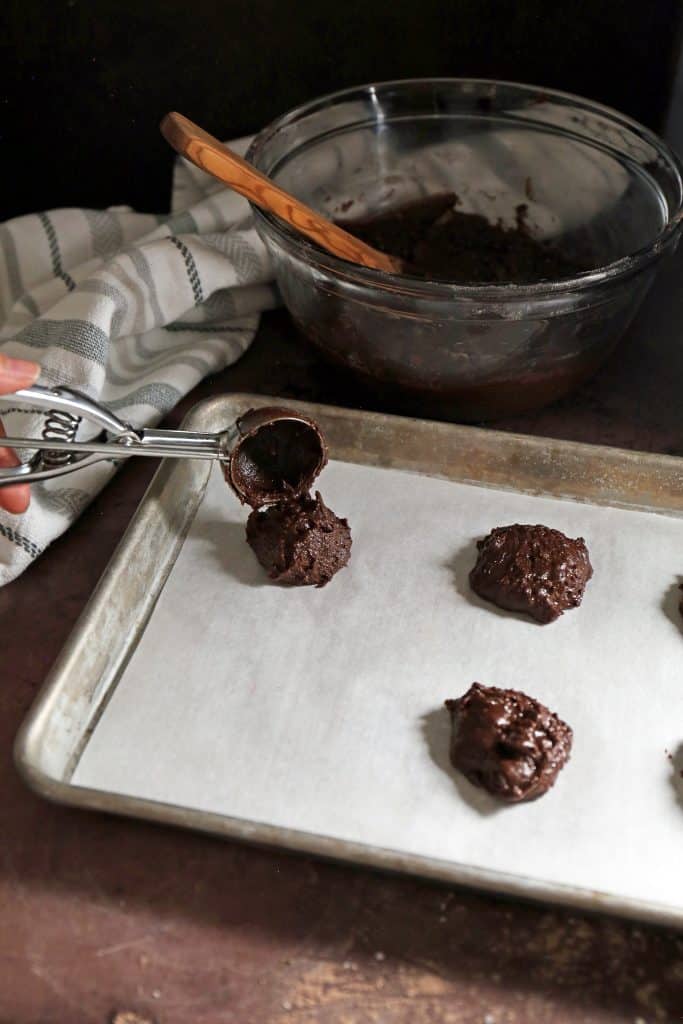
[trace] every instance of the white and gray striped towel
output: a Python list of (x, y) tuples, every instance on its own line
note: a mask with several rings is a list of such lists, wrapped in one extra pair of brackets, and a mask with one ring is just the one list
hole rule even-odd
[[(149, 215), (118, 207), (102, 211), (67, 209), (19, 217), (0, 226), (0, 347), (10, 355), (41, 363), (40, 384), (72, 386), (103, 403), (136, 426), (153, 425), (205, 376), (236, 361), (253, 340), (261, 312), (278, 304), (268, 256), (254, 228), (247, 202), (180, 158), (175, 167), (171, 215)], [(15, 578), (57, 537), (62, 534), (112, 476), (116, 467), (107, 461), (34, 486), (31, 508), (21, 517), (0, 511), (0, 586)], [(8, 435), (91, 439), (98, 430), (64, 416), (22, 410), (10, 401), (0, 408)], [(230, 145), (243, 153), (249, 140), (240, 140)]]

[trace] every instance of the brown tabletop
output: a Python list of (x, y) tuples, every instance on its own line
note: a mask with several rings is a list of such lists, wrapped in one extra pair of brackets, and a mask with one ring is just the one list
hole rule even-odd
[[(133, 1024), (151, 1020), (166, 1024), (582, 1024), (683, 1022), (683, 936), (607, 917), (583, 915), (264, 850), (170, 829), (52, 806), (30, 794), (19, 780), (12, 764), (12, 744), (20, 723), (109, 558), (155, 469), (149, 460), (131, 461), (70, 532), (18, 580), (0, 592), (0, 1024)], [(676, 294), (683, 270), (679, 257), (665, 271), (622, 347), (599, 375), (576, 396), (544, 412), (502, 424), (505, 428), (683, 455), (683, 297)], [(254, 345), (237, 366), (200, 386), (170, 418), (174, 425), (198, 399), (223, 391), (248, 390), (350, 405), (354, 398), (294, 334), (284, 313), (266, 315)]]

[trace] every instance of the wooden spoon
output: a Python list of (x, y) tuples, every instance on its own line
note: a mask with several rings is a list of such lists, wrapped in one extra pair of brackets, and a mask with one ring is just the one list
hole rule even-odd
[(395, 273), (403, 272), (403, 262), (398, 258), (383, 253), (367, 245), (330, 221), (281, 188), (216, 139), (179, 113), (171, 112), (164, 117), (160, 126), (162, 134), (174, 149), (204, 171), (225, 183), (259, 207), (280, 217), (299, 233), (304, 235), (335, 256), (375, 269)]

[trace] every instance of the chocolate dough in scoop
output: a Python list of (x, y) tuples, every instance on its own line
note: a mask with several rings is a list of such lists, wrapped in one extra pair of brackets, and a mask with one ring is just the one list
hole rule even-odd
[(264, 407), (250, 410), (236, 422), (237, 437), (223, 466), (224, 477), (242, 503), (256, 509), (308, 491), (327, 461), (327, 445), (318, 424), (306, 416), (281, 407)]
[(253, 507), (247, 522), (246, 539), (260, 563), (274, 581), (297, 586), (313, 585), (321, 588), (349, 562), (352, 534), (346, 520), (336, 516), (325, 504), (319, 492), (312, 498), (309, 492), (314, 480), (327, 461), (327, 446), (319, 427), (313, 420), (284, 409), (268, 407), (250, 411), (237, 422), (239, 437), (223, 467), (226, 479), (241, 501)]

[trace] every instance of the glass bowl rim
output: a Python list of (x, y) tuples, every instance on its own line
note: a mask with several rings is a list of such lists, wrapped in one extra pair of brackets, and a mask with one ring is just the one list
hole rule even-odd
[(352, 86), (316, 97), (282, 114), (265, 126), (253, 139), (244, 158), (256, 167), (259, 154), (272, 137), (289, 124), (326, 107), (380, 90), (398, 87), (452, 85), (499, 87), (569, 101), (583, 110), (601, 115), (614, 125), (627, 127), (650, 145), (675, 173), (678, 194), (676, 207), (655, 239), (640, 249), (602, 266), (563, 279), (526, 284), (503, 283), (463, 284), (389, 273), (355, 264), (334, 256), (298, 234), (274, 215), (250, 203), (256, 218), (275, 234), (282, 245), (306, 262), (352, 282), (394, 292), (413, 293), (416, 297), (513, 301), (534, 297), (549, 297), (585, 289), (620, 278), (630, 277), (658, 258), (681, 230), (683, 219), (683, 164), (672, 148), (657, 134), (635, 120), (608, 106), (569, 92), (526, 83), (495, 79), (460, 77), (423, 77), (389, 80)]

